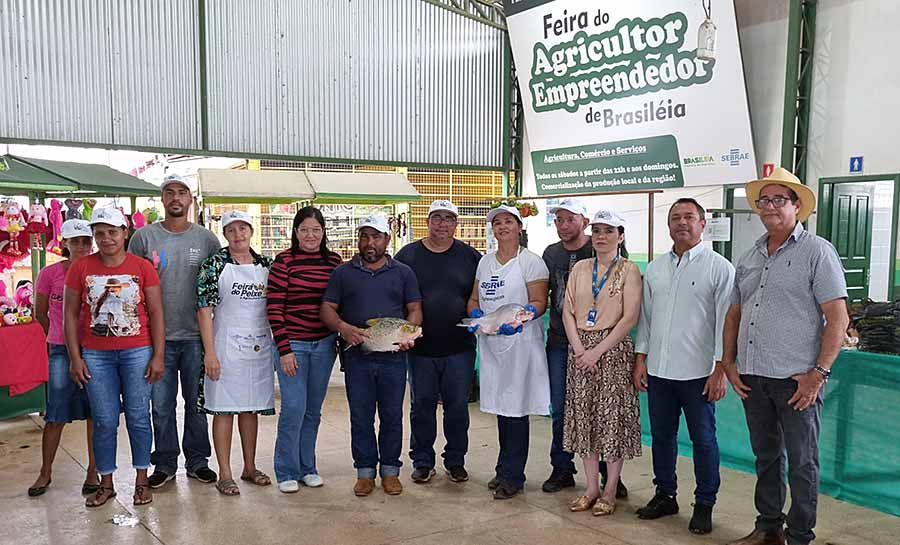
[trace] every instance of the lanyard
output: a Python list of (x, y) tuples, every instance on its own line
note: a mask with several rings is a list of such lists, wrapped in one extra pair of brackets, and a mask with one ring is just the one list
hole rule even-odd
[(605, 284), (612, 269), (616, 264), (619, 258), (618, 254), (611, 263), (600, 281), (599, 285), (597, 284), (598, 266), (598, 260), (595, 258), (593, 266), (592, 279), (592, 289), (595, 307), (596, 305), (596, 298), (601, 292)]

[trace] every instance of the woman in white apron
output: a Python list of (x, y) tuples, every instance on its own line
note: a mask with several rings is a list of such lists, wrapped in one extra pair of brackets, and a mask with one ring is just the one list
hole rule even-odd
[(240, 491), (232, 475), (230, 460), (234, 415), (238, 415), (238, 423), (244, 463), (241, 479), (262, 486), (271, 484), (271, 478), (256, 468), (255, 460), (259, 414), (274, 415), (274, 365), (278, 358), (267, 319), (265, 290), (271, 260), (254, 252), (249, 246), (253, 231), (249, 214), (239, 211), (228, 211), (222, 217), (223, 233), (229, 245), (204, 261), (198, 275), (198, 319), (204, 351), (204, 379), (201, 383), (199, 402), (201, 410), (213, 416), (212, 436), (219, 467), (219, 479), (215, 487), (225, 496), (239, 495)]
[(525, 481), (525, 469), (529, 445), (529, 414), (544, 415), (549, 414), (550, 398), (548, 370), (543, 335), (543, 324), (539, 317), (546, 310), (549, 281), (549, 271), (540, 257), (518, 244), (523, 222), (516, 207), (502, 205), (489, 211), (487, 219), (498, 242), (498, 250), (482, 258), (477, 269), (475, 285), (468, 304), (469, 315), (478, 316), (492, 312), (505, 304), (531, 305), (536, 317), (519, 329), (503, 326), (499, 335), (478, 335), (481, 411), (497, 414), (500, 449), (495, 478), (489, 483), (494, 499), (508, 499), (522, 491)]

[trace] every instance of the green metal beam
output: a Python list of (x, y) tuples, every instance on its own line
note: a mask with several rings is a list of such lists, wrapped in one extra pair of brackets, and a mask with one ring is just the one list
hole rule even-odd
[(790, 0), (788, 24), (788, 33), (781, 156), (781, 166), (795, 173), (802, 182), (806, 183), (809, 129), (814, 52), (816, 14), (817, 0)]
[(505, 17), (501, 3), (487, 0), (421, 0), (425, 2), (450, 11), (457, 14), (480, 22), (486, 25), (502, 30), (506, 31), (506, 22)]

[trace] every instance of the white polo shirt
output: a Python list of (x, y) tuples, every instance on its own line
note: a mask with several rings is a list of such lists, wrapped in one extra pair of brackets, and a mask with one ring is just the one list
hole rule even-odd
[(734, 267), (723, 257), (705, 246), (702, 242), (685, 252), (681, 258), (672, 250), (656, 258), (648, 265), (644, 275), (642, 304), (635, 351), (647, 355), (646, 363), (649, 375), (670, 380), (690, 380), (708, 377), (722, 354), (722, 334), (734, 279)]

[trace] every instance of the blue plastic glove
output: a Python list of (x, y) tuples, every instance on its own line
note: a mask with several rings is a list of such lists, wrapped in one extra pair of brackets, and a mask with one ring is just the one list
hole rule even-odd
[(524, 307), (524, 310), (533, 313), (536, 318), (539, 315), (538, 310), (534, 306), (530, 304), (526, 304)]
[(502, 324), (498, 330), (498, 335), (508, 335), (506, 336), (514, 335), (521, 332), (523, 329), (523, 325), (520, 325), (514, 328), (508, 324)]
[[(483, 310), (479, 308), (474, 308), (469, 314), (469, 318), (479, 318), (485, 315), (484, 314)], [(480, 328), (480, 324), (474, 324), (466, 327), (469, 333), (474, 333)]]

